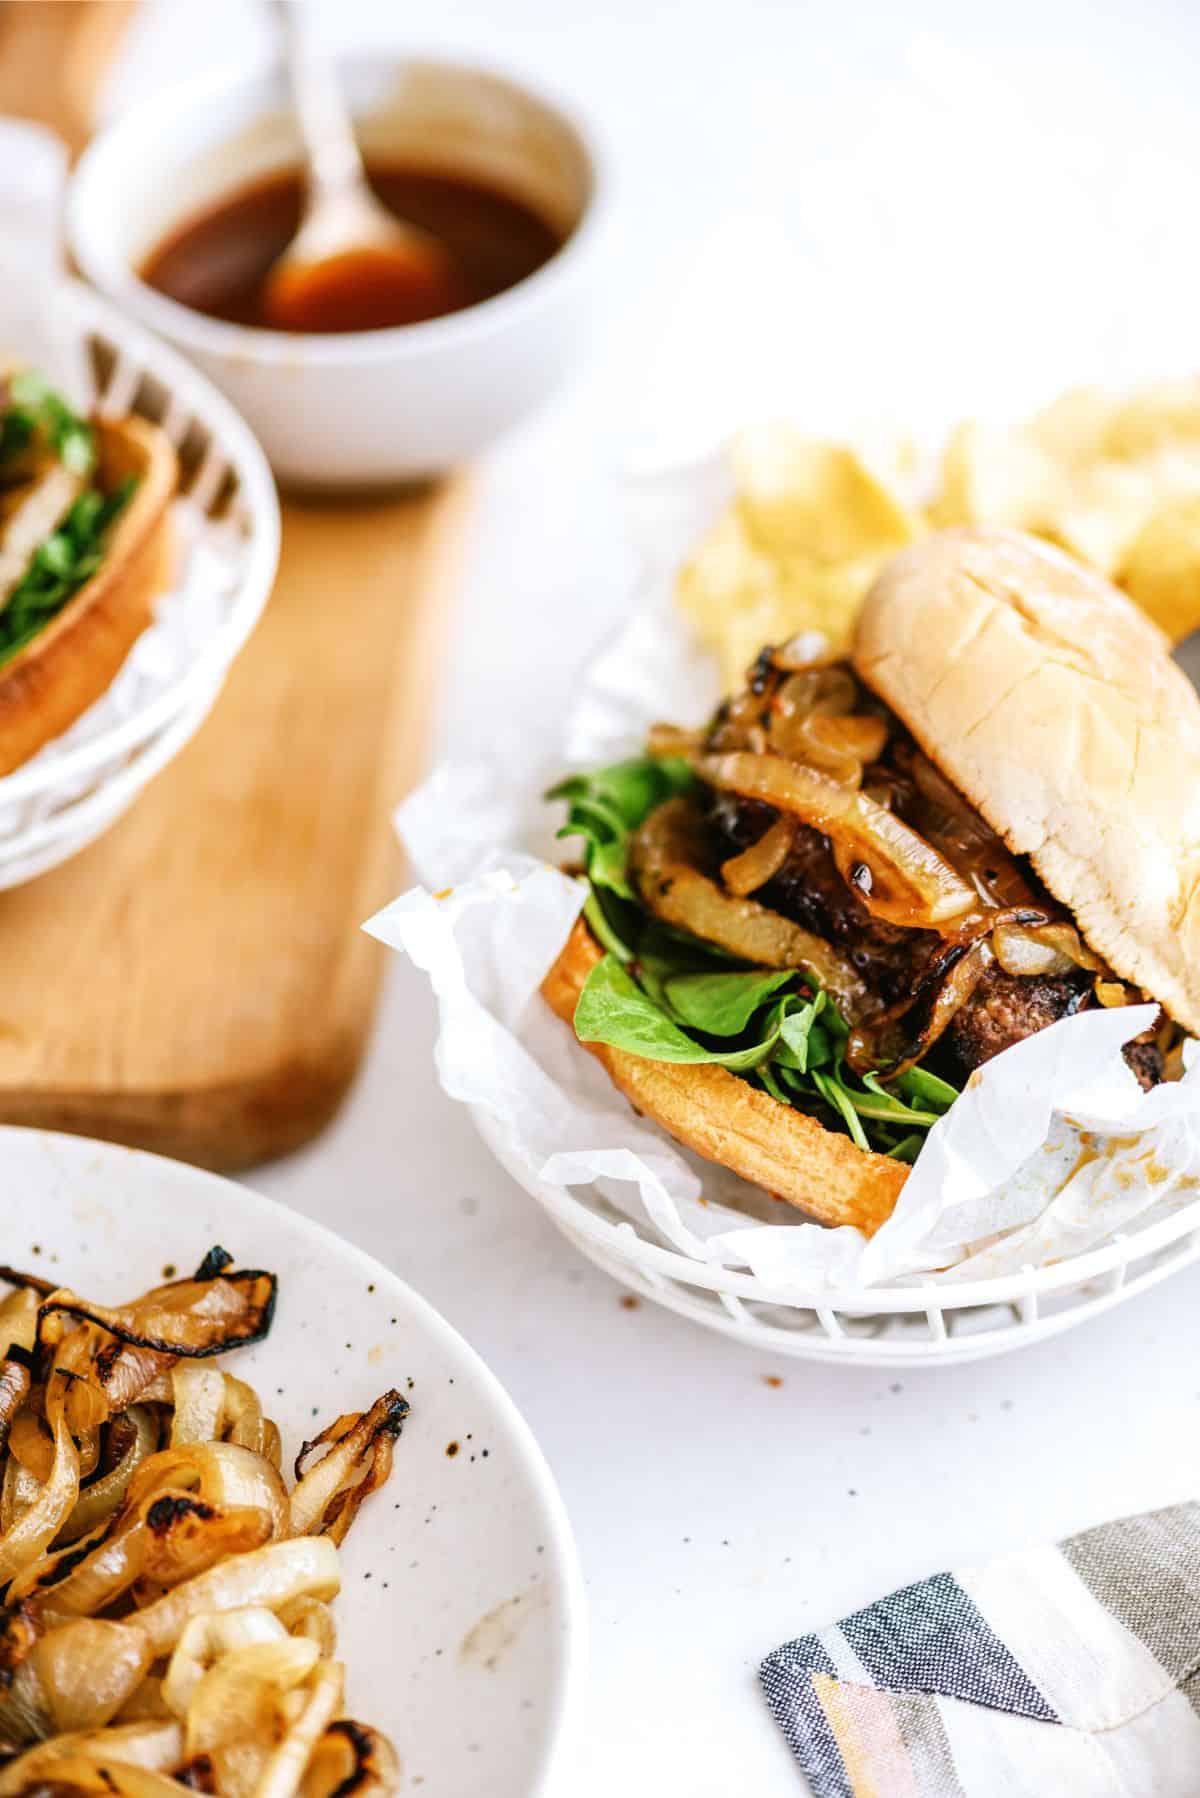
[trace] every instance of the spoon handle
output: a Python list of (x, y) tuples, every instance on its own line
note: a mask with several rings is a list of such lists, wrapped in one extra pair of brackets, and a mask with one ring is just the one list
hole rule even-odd
[(302, 0), (269, 0), (279, 29), (300, 130), (306, 146), (312, 188), (327, 191), (365, 185), (364, 167), (348, 113), (329, 62), (314, 49), (304, 21)]

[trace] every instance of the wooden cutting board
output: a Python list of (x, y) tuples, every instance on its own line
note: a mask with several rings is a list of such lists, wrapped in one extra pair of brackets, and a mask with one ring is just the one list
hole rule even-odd
[[(0, 1120), (110, 1138), (221, 1169), (242, 1168), (300, 1145), (328, 1122), (355, 1074), (368, 1038), (384, 953), (359, 927), (397, 888), (400, 874), (388, 815), (419, 772), (442, 616), (469, 505), (468, 483), (458, 480), (382, 502), (285, 505), (282, 568), (265, 615), (199, 734), (112, 831), (70, 863), (0, 898)], [(0, 108), (42, 118), (78, 145), (101, 71), (130, 9), (122, 0), (9, 0), (0, 6)]]

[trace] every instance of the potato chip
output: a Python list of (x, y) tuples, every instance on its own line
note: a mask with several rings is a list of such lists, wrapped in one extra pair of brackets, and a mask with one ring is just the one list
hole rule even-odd
[(676, 590), (677, 603), (690, 620), (700, 640), (715, 651), (721, 661), (723, 678), (731, 687), (740, 683), (745, 667), (765, 641), (772, 641), (777, 628), (775, 604), (779, 581), (776, 565), (751, 542), (741, 516), (731, 508), (713, 525), (680, 572)]
[(1118, 575), (1120, 584), (1175, 643), (1200, 628), (1200, 497), (1173, 501), (1153, 514), (1137, 536)]
[(769, 559), (750, 544), (740, 517), (730, 512), (714, 525), (679, 575), (676, 599), (682, 611), (689, 617), (699, 638), (719, 656), (723, 678), (731, 685), (739, 684), (763, 645), (781, 643), (802, 631), (818, 631), (835, 649), (845, 649), (864, 594), (887, 558), (887, 552), (838, 564), (822, 564), (800, 554)]
[(1059, 497), (1063, 474), (1048, 453), (1021, 431), (991, 429), (969, 420), (954, 431), (943, 455), (941, 492), (929, 511), (935, 525), (988, 523), (1036, 531)]
[(911, 450), (894, 445), (872, 450), (810, 438), (780, 425), (744, 432), (733, 448), (737, 497), (697, 547), (678, 578), (678, 601), (699, 636), (718, 656), (726, 683), (735, 686), (763, 645), (780, 643), (799, 631), (820, 631), (836, 650), (847, 647), (864, 594), (888, 557), (928, 530), (954, 524), (1002, 525), (1039, 534), (1119, 583), (1176, 641), (1200, 626), (1200, 383), (1200, 377), (1160, 383), (1121, 399), (1090, 388), (1069, 390), (1022, 426), (994, 429), (969, 420), (954, 431), (943, 453), (938, 491), (924, 508), (912, 497), (916, 460)]
[(1139, 457), (1174, 444), (1200, 445), (1200, 376), (1186, 379), (1159, 383), (1141, 390), (1126, 400), (1118, 407), (1105, 440), (1105, 450), (1108, 455), (1127, 459)]
[(788, 429), (774, 425), (743, 433), (734, 446), (733, 456), (739, 507), (753, 541), (768, 553), (799, 553), (816, 562), (838, 563), (903, 547), (924, 530), (923, 520), (855, 448), (804, 437)]
[(1029, 437), (1061, 467), (1072, 468), (1101, 459), (1111, 453), (1108, 444), (1121, 404), (1113, 395), (1095, 388), (1075, 388), (1067, 391), (1033, 417), (1026, 428)]
[(1037, 526), (1039, 533), (1111, 579), (1115, 577), (1135, 539), (1159, 501), (1153, 472), (1132, 462), (1100, 461), (1081, 468), (1065, 483), (1057, 503), (1049, 509)]

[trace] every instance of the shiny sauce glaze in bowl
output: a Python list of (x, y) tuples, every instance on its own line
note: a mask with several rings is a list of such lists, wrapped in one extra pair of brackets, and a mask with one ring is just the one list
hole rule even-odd
[[(375, 193), (394, 215), (433, 234), (448, 250), (454, 273), (453, 287), (430, 308), (373, 278), (371, 258), (338, 257), (309, 298), (301, 329), (319, 334), (371, 330), (416, 323), (492, 299), (539, 271), (562, 247), (563, 235), (526, 201), (470, 176), (399, 164), (371, 163), (367, 172)], [(286, 169), (239, 188), (185, 220), (146, 256), (139, 273), (148, 285), (188, 308), (227, 323), (274, 329), (277, 322), (263, 310), (268, 271), (298, 231), (304, 204), (304, 179), (299, 169)]]

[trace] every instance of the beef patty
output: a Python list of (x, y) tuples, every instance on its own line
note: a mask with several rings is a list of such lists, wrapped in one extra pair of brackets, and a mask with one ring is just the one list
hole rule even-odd
[[(900, 928), (875, 919), (838, 871), (828, 839), (813, 827), (799, 826), (787, 861), (773, 880), (755, 894), (757, 900), (832, 942), (845, 953), (883, 1007), (897, 1003), (912, 991), (920, 971), (940, 940), (936, 932)], [(929, 1057), (930, 1065), (958, 1084), (977, 1067), (1005, 1049), (1088, 1004), (1093, 978), (1082, 968), (1057, 977), (1015, 976), (994, 965), (987, 970)], [(711, 818), (723, 858), (748, 847), (765, 833), (776, 815), (767, 805), (720, 791), (712, 795)], [(1126, 1060), (1144, 1088), (1163, 1078), (1163, 1056), (1154, 1041), (1138, 1041), (1125, 1048)]]

